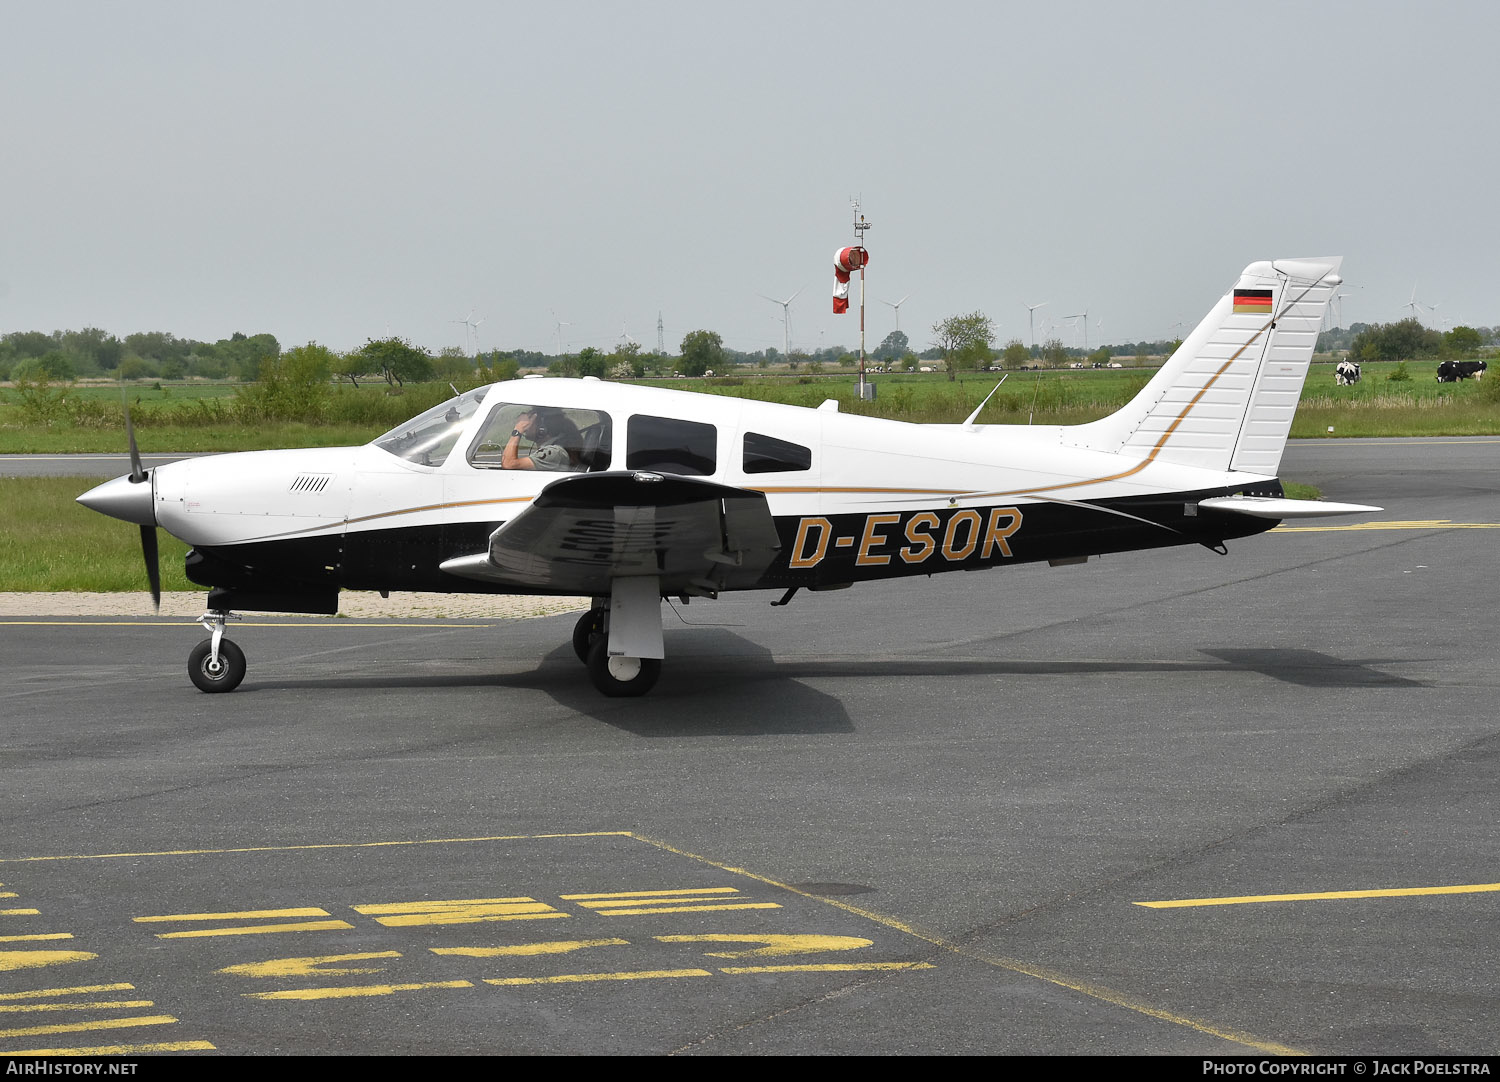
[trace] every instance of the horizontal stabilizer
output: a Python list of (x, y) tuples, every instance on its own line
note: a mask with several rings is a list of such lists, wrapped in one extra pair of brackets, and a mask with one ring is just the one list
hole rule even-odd
[(1266, 519), (1284, 520), (1379, 512), (1384, 508), (1365, 505), (1266, 497), (1228, 496), (1199, 500), (1199, 508)]

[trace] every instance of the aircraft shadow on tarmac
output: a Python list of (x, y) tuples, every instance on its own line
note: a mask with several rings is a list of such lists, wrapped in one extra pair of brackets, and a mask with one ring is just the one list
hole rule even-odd
[(380, 676), (248, 681), (240, 694), (258, 689), (400, 689), (515, 688), (542, 692), (567, 709), (639, 736), (822, 734), (854, 731), (855, 724), (840, 699), (809, 686), (807, 680), (1122, 675), (1141, 673), (1257, 673), (1294, 686), (1325, 688), (1416, 688), (1428, 685), (1373, 668), (1394, 659), (1347, 660), (1305, 649), (1201, 648), (1200, 652), (1218, 662), (1188, 658), (1177, 660), (1037, 660), (908, 656), (859, 659), (843, 657), (777, 660), (767, 648), (723, 628), (701, 627), (670, 649), (671, 662), (655, 695), (639, 698), (604, 698), (594, 689), (566, 643), (543, 656), (540, 666), (511, 672), (398, 673), (388, 669)]

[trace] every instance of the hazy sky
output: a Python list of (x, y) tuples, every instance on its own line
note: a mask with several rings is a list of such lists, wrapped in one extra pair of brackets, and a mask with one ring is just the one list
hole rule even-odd
[(715, 329), (738, 350), (782, 345), (781, 310), (757, 294), (791, 295), (793, 346), (856, 345), (857, 315), (831, 315), (832, 253), (852, 241), (850, 196), (860, 196), (870, 223), (868, 348), (895, 326), (889, 302), (907, 295), (900, 326), (921, 349), (937, 318), (981, 308), (1000, 324), (1000, 340), (1028, 335), (1026, 305), (1044, 302), (1036, 329), (1088, 308), (1090, 343), (1172, 337), (1177, 321), (1195, 322), (1252, 259), (1344, 254), (1344, 322), (1396, 320), (1411, 295), (1439, 306), (1429, 323), (1500, 324), (1500, 91), (1495, 56), (1500, 7), (1492, 2), (1026, 3), (479, 3), (56, 2), (0, 0), (0, 332), (100, 326), (118, 334), (155, 329), (206, 340), (268, 330), (286, 346), (314, 340), (341, 350), (392, 333), (434, 350), (463, 343), (471, 309), (481, 348), (557, 349), (559, 330), (567, 348), (612, 347), (624, 330), (652, 349), (661, 312), (669, 351), (693, 328)]

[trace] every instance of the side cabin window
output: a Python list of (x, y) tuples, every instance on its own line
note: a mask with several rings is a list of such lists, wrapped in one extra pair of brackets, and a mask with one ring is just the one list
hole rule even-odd
[(558, 472), (595, 472), (609, 469), (611, 455), (611, 421), (608, 414), (598, 411), (569, 407), (561, 408), (506, 402), (496, 406), (468, 450), (468, 460), (471, 466), (482, 469), (502, 469), (503, 450), (524, 413), (536, 413), (536, 421), (518, 442), (517, 456), (540, 464), (536, 468)]
[(628, 423), (626, 469), (690, 475), (710, 475), (715, 472), (717, 431), (714, 425), (672, 418), (636, 415)]
[(743, 444), (743, 473), (751, 474), (808, 471), (811, 467), (811, 450), (805, 446), (755, 432), (745, 432)]

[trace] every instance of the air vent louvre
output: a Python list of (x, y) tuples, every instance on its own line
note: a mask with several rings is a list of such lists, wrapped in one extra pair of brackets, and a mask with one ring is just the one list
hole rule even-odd
[(293, 481), (290, 487), (291, 492), (315, 493), (323, 491), (334, 477), (330, 474), (301, 474)]

